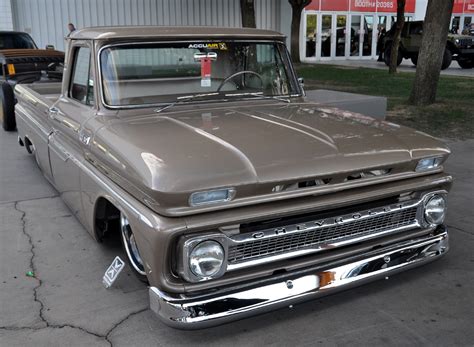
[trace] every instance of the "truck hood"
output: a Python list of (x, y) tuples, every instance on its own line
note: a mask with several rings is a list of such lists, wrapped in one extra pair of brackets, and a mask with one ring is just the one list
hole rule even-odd
[(397, 172), (413, 170), (418, 158), (436, 155), (445, 155), (450, 152), (443, 143), (427, 135), (408, 128), (361, 115), (308, 103), (274, 104), (192, 110), (117, 119), (104, 126), (97, 132), (91, 148), (97, 159), (122, 180), (120, 185), (132, 187), (149, 195), (155, 195), (157, 201), (165, 195), (172, 200), (186, 197), (186, 204), (190, 193), (220, 187), (237, 187), (237, 198), (249, 194), (270, 192), (277, 184), (287, 184), (309, 179), (325, 178), (343, 181), (348, 175), (366, 170), (383, 168)]

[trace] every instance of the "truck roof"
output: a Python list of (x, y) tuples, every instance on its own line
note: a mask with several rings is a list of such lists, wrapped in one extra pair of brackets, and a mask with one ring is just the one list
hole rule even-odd
[(115, 27), (112, 26), (108, 27), (90, 27), (75, 31), (69, 37), (69, 39), (76, 40), (86, 39), (99, 40), (130, 39), (129, 38), (139, 39), (160, 38), (168, 40), (173, 39), (193, 39), (197, 38), (204, 39), (234, 38), (257, 39), (272, 39), (283, 40), (286, 36), (275, 31), (247, 28), (206, 27), (204, 26), (117, 26)]

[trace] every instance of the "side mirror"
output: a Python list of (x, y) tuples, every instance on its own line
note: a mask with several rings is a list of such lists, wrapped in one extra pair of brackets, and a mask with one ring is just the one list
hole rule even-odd
[(55, 49), (54, 45), (53, 45), (47, 44), (49, 45), (46, 45), (45, 49), (48, 50), (55, 50)]
[(299, 85), (303, 88), (304, 88), (304, 78), (300, 77), (299, 76), (298, 81)]
[(307, 96), (306, 95), (304, 88), (305, 84), (304, 86), (304, 78), (300, 77), (298, 78), (298, 82), (302, 90), (303, 96)]

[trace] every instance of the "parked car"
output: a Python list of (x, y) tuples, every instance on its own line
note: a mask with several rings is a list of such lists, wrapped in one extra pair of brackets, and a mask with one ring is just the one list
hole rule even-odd
[[(453, 34), (449, 33), (446, 48), (444, 52), (441, 70), (447, 69), (451, 64), (452, 60), (457, 60), (461, 68), (466, 69), (471, 69), (474, 65), (474, 36)], [(400, 65), (403, 59), (410, 59), (414, 65), (417, 65), (419, 52), (421, 45), (423, 29), (423, 21), (414, 21), (412, 22), (406, 22), (402, 30), (397, 65)], [(389, 65), (392, 42), (395, 28), (392, 28), (387, 34), (384, 39), (384, 57), (386, 65)]]
[(105, 27), (78, 30), (69, 37), (66, 67), (62, 83), (22, 84), (16, 86), (18, 101), (16, 108), (19, 143), (35, 156), (41, 170), (88, 232), (100, 243), (120, 237), (130, 269), (149, 285), (150, 307), (169, 326), (186, 329), (208, 327), (290, 305), (389, 276), (439, 258), (448, 251), (448, 230), (443, 223), (452, 177), (443, 171), (443, 164), (451, 151), (437, 139), (406, 127), (305, 101), (282, 34), (267, 30), (194, 27)]
[(62, 64), (64, 60), (64, 53), (54, 50), (54, 46), (47, 49), (39, 49), (28, 33), (8, 31), (0, 31), (0, 121), (5, 131), (12, 131), (16, 129), (14, 109), (15, 101), (14, 86), (19, 83), (26, 83), (41, 82), (53, 80), (60, 81), (62, 77)]

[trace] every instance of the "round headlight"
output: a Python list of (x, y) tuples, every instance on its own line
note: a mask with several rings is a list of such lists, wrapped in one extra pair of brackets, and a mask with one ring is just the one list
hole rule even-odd
[(189, 266), (194, 275), (203, 278), (210, 277), (216, 275), (220, 271), (224, 261), (224, 249), (219, 243), (215, 241), (210, 240), (202, 242), (195, 246), (190, 255)]
[(425, 218), (428, 223), (432, 225), (438, 225), (443, 223), (445, 217), (447, 206), (446, 201), (444, 197), (439, 195), (434, 195), (428, 199), (425, 204)]

